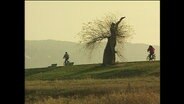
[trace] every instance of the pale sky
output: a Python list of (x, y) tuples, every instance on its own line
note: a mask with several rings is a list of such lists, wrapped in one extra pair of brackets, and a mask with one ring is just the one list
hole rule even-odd
[(51, 39), (56, 40), (67, 41), (78, 42), (80, 38), (76, 35), (81, 31), (82, 24), (104, 17), (107, 13), (112, 13), (116, 14), (118, 18), (125, 16), (124, 21), (130, 25), (131, 25), (135, 32), (135, 34), (129, 42), (134, 43), (142, 43), (156, 45), (160, 45), (160, 1), (25, 1), (25, 40), (44, 40)]

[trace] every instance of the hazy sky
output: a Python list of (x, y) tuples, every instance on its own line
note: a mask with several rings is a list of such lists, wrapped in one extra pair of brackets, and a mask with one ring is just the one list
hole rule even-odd
[(125, 21), (134, 28), (135, 34), (129, 42), (136, 43), (143, 43), (156, 45), (160, 45), (160, 2), (158, 1), (103, 1), (25, 1), (25, 40), (39, 40), (52, 39), (56, 40), (69, 41), (78, 42), (79, 38), (77, 35), (80, 31), (83, 23), (89, 22), (95, 20), (93, 19), (101, 18), (107, 14), (112, 13), (116, 14), (118, 18), (123, 16), (127, 17), (123, 20)]

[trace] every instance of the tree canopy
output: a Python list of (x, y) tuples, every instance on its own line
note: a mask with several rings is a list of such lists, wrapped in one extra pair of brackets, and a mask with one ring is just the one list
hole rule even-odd
[[(90, 50), (93, 51), (101, 42), (109, 37), (110, 37), (110, 30), (111, 24), (117, 22), (118, 19), (117, 18), (115, 15), (108, 15), (101, 19), (96, 19), (90, 22), (84, 23), (82, 27), (82, 29), (79, 34), (81, 39), (81, 41), (80, 42), (85, 44), (85, 48)], [(116, 50), (116, 55), (120, 57), (121, 58), (123, 58), (122, 49), (123, 51), (124, 46), (123, 46), (127, 39), (134, 34), (134, 31), (132, 27), (131, 29), (131, 26), (125, 23), (127, 22), (124, 21), (119, 24), (116, 34), (116, 41), (117, 43), (115, 48)]]

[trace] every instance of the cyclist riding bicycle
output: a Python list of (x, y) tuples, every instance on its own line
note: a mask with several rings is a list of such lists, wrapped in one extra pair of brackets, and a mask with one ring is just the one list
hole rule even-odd
[(148, 47), (147, 52), (149, 52), (150, 53), (148, 57), (149, 57), (149, 60), (151, 60), (155, 58), (155, 53), (154, 55), (155, 50), (152, 45), (149, 45), (149, 49)]

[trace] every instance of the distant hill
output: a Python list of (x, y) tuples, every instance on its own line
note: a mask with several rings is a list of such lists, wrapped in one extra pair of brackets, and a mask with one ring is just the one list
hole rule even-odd
[[(48, 40), (26, 40), (25, 43), (25, 68), (48, 67), (50, 64), (57, 63), (60, 67), (63, 63), (63, 56), (66, 51), (69, 53), (70, 57), (70, 61), (74, 62), (76, 64), (74, 65), (83, 64), (102, 63), (103, 51), (104, 51), (105, 43), (101, 43), (93, 52), (92, 55), (89, 55), (89, 51), (84, 49), (84, 45), (82, 44), (71, 42), (64, 41)], [(148, 45), (146, 44), (138, 44), (126, 43), (124, 47), (124, 49), (123, 53), (125, 59), (122, 61), (129, 61), (127, 62), (136, 61), (145, 61), (146, 57), (148, 54), (146, 51), (148, 47)], [(157, 61), (158, 60), (160, 60), (160, 47), (158, 46), (154, 46), (156, 50)]]

